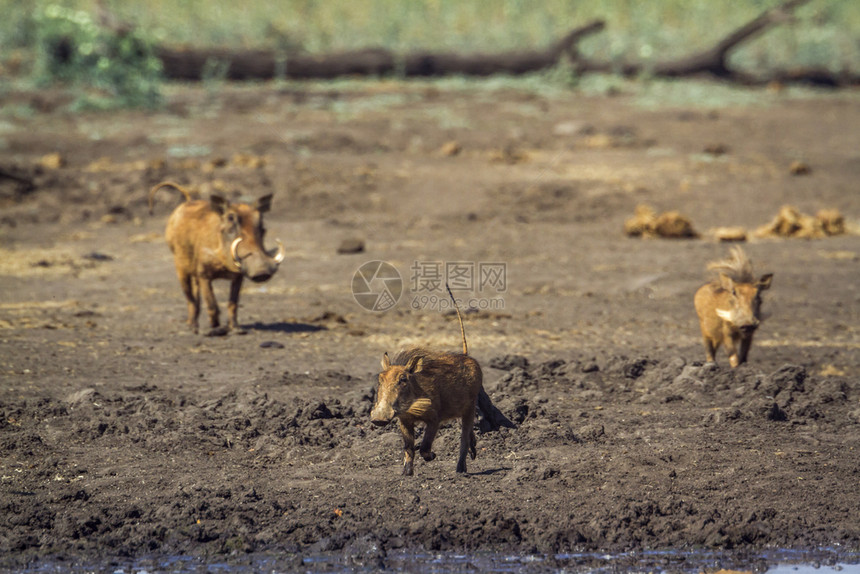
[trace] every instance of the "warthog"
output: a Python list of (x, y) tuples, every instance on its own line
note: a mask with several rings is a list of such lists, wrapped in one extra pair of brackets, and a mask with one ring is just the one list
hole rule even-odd
[[(284, 249), (279, 240), (277, 253), (267, 252), (262, 245), (265, 232), (262, 215), (270, 210), (272, 193), (261, 197), (254, 206), (240, 203), (231, 203), (224, 197), (213, 193), (208, 201), (192, 198), (190, 191), (172, 182), (162, 182), (151, 189), (149, 196), (150, 214), (156, 192), (163, 187), (172, 187), (183, 194), (185, 201), (174, 210), (168, 219), (165, 236), (174, 257), (179, 281), (188, 303), (188, 324), (193, 332), (197, 334), (201, 294), (206, 303), (211, 327), (208, 335), (224, 335), (232, 328), (242, 333), (237, 320), (238, 301), (243, 278), (247, 277), (255, 282), (263, 282), (271, 278), (284, 258)], [(212, 287), (213, 279), (227, 279), (231, 281), (228, 309), (228, 324), (226, 328), (220, 327), (219, 310)]]
[(371, 413), (371, 421), (378, 426), (384, 426), (394, 418), (398, 420), (404, 443), (403, 475), (412, 476), (415, 441), (415, 424), (422, 421), (425, 425), (424, 434), (419, 451), (424, 461), (433, 461), (436, 456), (431, 448), (441, 423), (451, 419), (461, 419), (460, 449), (456, 469), (458, 473), (466, 473), (466, 454), (470, 454), (473, 460), (476, 456), (476, 440), (473, 428), (477, 407), (484, 418), (482, 429), (496, 430), (501, 426), (516, 428), (492, 403), (482, 386), (482, 372), (479, 363), (469, 356), (462, 319), (457, 308), (463, 343), (463, 353), (436, 352), (420, 348), (411, 348), (399, 353), (390, 361), (387, 352), (383, 355), (376, 396), (376, 401)]
[(761, 321), (761, 293), (770, 287), (773, 274), (766, 274), (756, 280), (753, 274), (752, 266), (743, 250), (739, 247), (734, 247), (728, 259), (709, 263), (707, 269), (718, 272), (718, 276), (712, 281), (699, 288), (695, 294), (694, 301), (699, 320), (708, 362), (715, 362), (715, 353), (721, 344), (725, 345), (731, 367), (736, 367), (746, 361), (753, 340), (753, 336)]

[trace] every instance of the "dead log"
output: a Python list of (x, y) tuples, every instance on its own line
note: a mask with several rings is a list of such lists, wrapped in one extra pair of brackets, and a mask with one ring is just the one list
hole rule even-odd
[(583, 38), (604, 29), (604, 22), (596, 21), (572, 31), (544, 51), (509, 52), (496, 54), (468, 54), (421, 52), (400, 57), (385, 49), (369, 49), (321, 55), (281, 55), (273, 51), (261, 50), (234, 51), (221, 49), (174, 49), (163, 47), (156, 48), (156, 55), (162, 62), (165, 77), (174, 80), (199, 81), (221, 65), (224, 78), (230, 80), (266, 80), (278, 77), (289, 79), (330, 79), (342, 76), (379, 76), (397, 73), (410, 77), (457, 75), (487, 76), (494, 74), (522, 74), (541, 70), (553, 66), (563, 54), (575, 54), (577, 43)]
[(665, 77), (689, 76), (706, 73), (721, 78), (730, 78), (736, 74), (727, 67), (727, 62), (730, 52), (736, 48), (742, 43), (759, 34), (772, 25), (783, 22), (790, 18), (793, 10), (806, 3), (810, 0), (789, 0), (779, 6), (766, 11), (756, 18), (732, 32), (708, 50), (679, 60), (661, 63), (657, 64), (653, 69), (654, 75)]
[(361, 76), (376, 76), (391, 73), (395, 70), (396, 62), (394, 55), (384, 49), (367, 49), (315, 56), (311, 55), (285, 56), (269, 50), (251, 50), (237, 51), (225, 49), (195, 49), (191, 48), (177, 49), (158, 47), (155, 53), (162, 63), (164, 76), (172, 80), (197, 81), (204, 80), (210, 74), (219, 75), (218, 66), (225, 67), (220, 72), (224, 79), (236, 81), (253, 80), (268, 80), (280, 77), (294, 79), (331, 79), (342, 76), (356, 75)]
[(754, 76), (728, 67), (728, 59), (734, 49), (769, 28), (790, 19), (794, 10), (810, 0), (787, 0), (782, 4), (769, 10), (728, 34), (711, 48), (684, 58), (652, 64), (638, 63), (620, 64), (589, 59), (580, 55), (576, 47), (582, 39), (604, 29), (605, 23), (599, 20), (574, 30), (544, 50), (511, 51), (493, 54), (489, 53), (460, 54), (451, 52), (418, 52), (399, 56), (386, 49), (374, 48), (319, 55), (297, 54), (284, 54), (268, 50), (242, 50), (155, 47), (155, 53), (162, 63), (165, 77), (172, 80), (197, 81), (212, 77), (235, 81), (283, 78), (296, 80), (319, 79), (325, 80), (345, 76), (380, 76), (397, 74), (406, 77), (434, 77), (450, 75), (485, 76), (496, 74), (520, 75), (545, 69), (557, 64), (563, 56), (567, 57), (575, 73), (581, 75), (598, 72), (635, 76), (645, 73), (658, 77), (672, 78), (705, 75), (747, 85), (782, 84), (805, 84), (829, 87), (860, 85), (860, 75), (846, 71), (836, 74), (824, 69), (777, 70), (766, 76)]
[(647, 73), (656, 77), (667, 77), (671, 78), (707, 75), (744, 85), (795, 84), (834, 88), (860, 85), (860, 75), (846, 70), (837, 73), (821, 68), (801, 68), (785, 70), (776, 70), (767, 75), (757, 76), (740, 71), (730, 69), (727, 62), (732, 51), (768, 28), (791, 19), (795, 9), (809, 2), (809, 0), (789, 0), (767, 11), (727, 35), (712, 47), (699, 53), (679, 59), (652, 64), (632, 63), (616, 64), (581, 58), (575, 63), (577, 73), (618, 73), (629, 77)]
[(573, 30), (542, 52), (534, 50), (494, 54), (418, 53), (406, 56), (403, 68), (404, 76), (438, 76), (453, 75), (486, 76), (497, 74), (519, 75), (549, 68), (558, 63), (561, 57), (567, 55), (571, 61), (578, 60), (577, 43), (587, 36), (603, 30), (606, 25), (602, 20), (596, 20), (583, 27)]

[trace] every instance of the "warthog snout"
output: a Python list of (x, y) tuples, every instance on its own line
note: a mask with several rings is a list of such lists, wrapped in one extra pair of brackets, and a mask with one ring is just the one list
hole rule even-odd
[(398, 389), (385, 385), (383, 377), (380, 376), (379, 386), (377, 390), (377, 395), (376, 400), (370, 415), (372, 423), (377, 426), (386, 426), (397, 414), (391, 400), (397, 401), (398, 396)]
[(242, 237), (238, 237), (231, 242), (230, 251), (234, 263), (243, 275), (255, 282), (265, 282), (274, 275), (285, 256), (285, 251), (283, 245), (280, 240), (276, 240), (278, 247), (277, 251), (273, 255), (261, 249), (257, 248), (243, 255), (240, 254), (240, 246), (244, 247)]
[(739, 325), (738, 328), (742, 333), (746, 335), (750, 335), (758, 328), (759, 324), (759, 320), (755, 320), (752, 322), (747, 324)]
[(394, 413), (393, 409), (388, 408), (388, 412), (382, 412), (383, 409), (375, 409), (371, 413), (371, 421), (373, 425), (380, 426), (384, 426), (388, 424), (394, 417)]

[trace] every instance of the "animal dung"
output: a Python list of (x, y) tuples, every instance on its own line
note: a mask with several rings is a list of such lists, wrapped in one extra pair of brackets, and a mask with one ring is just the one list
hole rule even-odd
[(444, 156), (454, 156), (459, 155), (462, 150), (461, 144), (455, 140), (451, 140), (442, 145), (440, 149), (439, 148), (439, 153)]
[(235, 153), (231, 159), (231, 162), (236, 166), (249, 169), (260, 169), (266, 166), (268, 162), (268, 158), (265, 156), (261, 156), (245, 153)]
[(729, 150), (728, 146), (722, 143), (713, 143), (705, 146), (704, 153), (715, 156), (719, 156), (727, 154)]
[(836, 209), (827, 209), (821, 210), (814, 216), (803, 213), (793, 206), (786, 205), (781, 207), (775, 218), (769, 223), (758, 228), (753, 235), (757, 237), (786, 237), (815, 239), (844, 234), (846, 230), (844, 216)]
[(822, 228), (826, 234), (830, 236), (835, 235), (840, 235), (846, 233), (846, 229), (844, 216), (836, 209), (825, 209), (819, 211), (816, 216), (816, 218), (821, 224)]
[(634, 216), (626, 221), (624, 225), (625, 234), (629, 236), (640, 236), (644, 238), (696, 238), (700, 235), (694, 230), (692, 223), (688, 218), (677, 211), (670, 211), (658, 214), (650, 206), (640, 205), (636, 208)]
[(747, 240), (747, 233), (745, 227), (734, 226), (730, 227), (720, 227), (713, 229), (712, 233), (717, 240), (723, 242), (743, 242)]
[(809, 165), (804, 162), (797, 160), (790, 163), (789, 172), (793, 175), (806, 175), (811, 173), (811, 169)]
[(50, 153), (41, 157), (38, 161), (38, 166), (46, 170), (56, 170), (66, 166), (66, 160), (60, 153)]

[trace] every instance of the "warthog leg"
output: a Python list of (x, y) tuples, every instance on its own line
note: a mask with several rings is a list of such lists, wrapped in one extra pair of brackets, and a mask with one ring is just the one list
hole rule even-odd
[(243, 276), (239, 275), (237, 277), (231, 280), (229, 300), (228, 303), (228, 328), (233, 329), (239, 334), (244, 334), (247, 332), (239, 326), (237, 317), (239, 296), (242, 284)]
[(187, 323), (194, 334), (198, 334), (198, 319), (200, 307), (199, 295), (195, 277), (178, 269), (178, 275), (181, 288), (187, 300), (188, 310)]
[(420, 447), (420, 453), (423, 459), (428, 462), (433, 460), (437, 457), (433, 451), (432, 453), (432, 444), (439, 429), (439, 423), (438, 421), (434, 423), (427, 423), (425, 428), (424, 433)]
[(405, 476), (413, 476), (413, 471), (414, 449), (415, 444), (414, 429), (414, 423), (405, 424), (399, 420), (399, 424), (403, 439), (404, 447), (404, 461), (402, 474)]
[[(466, 465), (466, 457), (470, 450), (474, 451), (474, 435), (473, 430), (475, 415), (475, 409), (471, 408), (462, 418), (460, 444), (459, 456), (457, 465), (456, 472), (463, 473), (467, 472)], [(471, 458), (474, 458), (474, 453)]]

